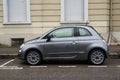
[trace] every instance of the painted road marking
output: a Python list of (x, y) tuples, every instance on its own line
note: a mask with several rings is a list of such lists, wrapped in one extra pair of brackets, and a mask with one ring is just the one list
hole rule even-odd
[(66, 68), (74, 68), (78, 66), (57, 66), (61, 68), (63, 67)]
[(116, 66), (119, 68), (120, 68), (120, 65)]
[(9, 63), (14, 61), (16, 59), (11, 59), (13, 60), (10, 60), (1, 65), (0, 64), (0, 69), (4, 69), (2, 70), (8, 69), (6, 70), (10, 69), (8, 70), (13, 70), (14, 69), (19, 70), (23, 69), (23, 67), (13, 66), (4, 66), (8, 64), (9, 64)]
[(90, 68), (104, 68), (108, 66), (106, 66), (87, 66)]
[(30, 66), (30, 68), (47, 68), (47, 66)]
[(11, 66), (0, 66), (0, 69), (4, 69), (3, 70), (7, 69), (8, 71), (8, 69), (11, 70), (16, 69), (14, 70), (19, 70), (23, 69), (23, 67)]
[(11, 59), (13, 60), (10, 60), (5, 63), (1, 65), (0, 66), (1, 67), (5, 66), (6, 65), (15, 60), (16, 59)]

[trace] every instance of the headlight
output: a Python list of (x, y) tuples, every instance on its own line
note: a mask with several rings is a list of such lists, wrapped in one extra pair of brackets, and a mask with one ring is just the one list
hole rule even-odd
[(24, 47), (24, 45), (23, 43), (20, 47), (20, 48)]

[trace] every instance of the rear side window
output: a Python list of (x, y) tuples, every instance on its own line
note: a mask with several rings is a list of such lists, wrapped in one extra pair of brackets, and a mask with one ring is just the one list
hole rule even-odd
[(78, 30), (79, 34), (79, 36), (92, 36), (92, 35), (87, 29), (83, 28), (79, 28), (79, 32)]

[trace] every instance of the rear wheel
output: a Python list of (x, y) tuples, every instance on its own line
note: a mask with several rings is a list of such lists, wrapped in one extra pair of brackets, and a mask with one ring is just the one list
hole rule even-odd
[(89, 59), (90, 63), (97, 65), (103, 64), (105, 60), (105, 55), (103, 51), (99, 49), (96, 49), (92, 51), (91, 52), (89, 56)]
[(32, 50), (28, 51), (28, 52), (26, 56), (26, 59), (27, 63), (31, 64), (32, 65), (36, 65), (40, 63), (41, 61), (41, 57), (39, 52), (35, 50)]

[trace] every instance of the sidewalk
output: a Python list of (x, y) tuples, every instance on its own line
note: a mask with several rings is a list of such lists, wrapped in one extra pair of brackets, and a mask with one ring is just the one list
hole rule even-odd
[(110, 57), (115, 58), (120, 58), (120, 46), (110, 46), (109, 51), (110, 49)]
[(13, 58), (17, 57), (18, 53), (19, 47), (11, 47), (9, 48), (0, 48), (0, 58)]
[[(18, 53), (19, 47), (13, 47), (15, 48), (11, 47), (9, 48), (0, 48), (0, 58), (12, 58), (17, 57)], [(120, 46), (111, 46), (110, 49), (110, 57), (115, 58), (120, 58)]]

